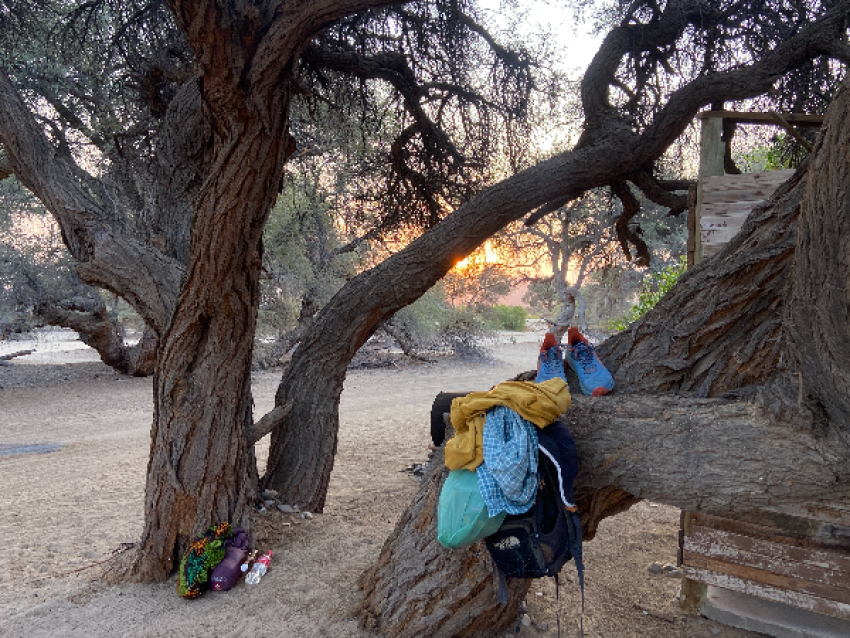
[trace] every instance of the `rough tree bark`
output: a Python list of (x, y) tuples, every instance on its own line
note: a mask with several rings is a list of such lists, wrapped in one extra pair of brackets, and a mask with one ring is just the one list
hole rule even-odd
[[(179, 154), (195, 157), (199, 173), (177, 176), (164, 164), (163, 176), (173, 175), (171, 187), (193, 192), (191, 208), (174, 209), (178, 218), (194, 217), (189, 241), (159, 242), (154, 226), (146, 238), (115, 212), (102, 184), (75, 164), (70, 154), (50, 143), (5, 76), (0, 73), (0, 139), (15, 175), (41, 199), (58, 220), (82, 281), (117, 293), (133, 305), (160, 340), (160, 358), (155, 377), (155, 411), (146, 503), (146, 523), (135, 575), (143, 579), (164, 579), (191, 536), (221, 518), (240, 523), (254, 485), (251, 453), (244, 440), (250, 424), (248, 355), (254, 328), (261, 229), (280, 178), (291, 75), (296, 59), (314, 33), (341, 17), (390, 0), (324, 0), (313, 2), (244, 3), (171, 0), (169, 4), (196, 55), (196, 84), (200, 96), (201, 138), (191, 125), (170, 141)], [(848, 56), (843, 33), (850, 0), (843, 0), (752, 65), (704, 76), (673, 94), (651, 124), (639, 132), (607, 102), (614, 71), (631, 48), (633, 28), (659, 47), (670, 46), (692, 19), (698, 19), (703, 3), (680, 1), (671, 15), (674, 24), (661, 21), (618, 29), (606, 39), (582, 87), (585, 110), (591, 117), (577, 150), (549, 160), (502, 183), (470, 201), (411, 246), (372, 271), (356, 278), (325, 308), (296, 353), (277, 395), (277, 407), (263, 427), (277, 425), (265, 483), (279, 486), (287, 500), (318, 510), (324, 502), (336, 441), (339, 395), (348, 361), (379, 324), (418, 297), (495, 231), (532, 209), (644, 171), (677, 138), (701, 107), (714, 100), (737, 100), (762, 94), (788, 71), (818, 55)], [(168, 185), (156, 199), (165, 203)]]
[[(527, 593), (528, 581), (513, 578), (508, 583), (510, 591), (508, 606), (498, 603), (492, 568), (482, 557), (488, 552), (482, 542), (457, 550), (447, 550), (436, 539), (436, 504), (448, 471), (445, 467), (441, 448), (434, 456), (416, 495), (387, 540), (376, 564), (362, 574), (359, 581), (365, 597), (359, 609), (361, 627), (384, 636), (395, 638), (418, 638), (422, 636), (450, 636), (460, 638), (475, 636), (493, 636), (495, 627), (506, 627), (517, 620), (519, 603)], [(432, 567), (423, 572), (423, 560)]]
[[(146, 492), (146, 519), (133, 574), (142, 581), (159, 581), (170, 575), (189, 543), (213, 522), (224, 521), (247, 526), (251, 502), (256, 498), (256, 465), (246, 434), (253, 424), (250, 385), (251, 357), (259, 298), (262, 230), (273, 203), (282, 171), (287, 126), (288, 96), (282, 74), (294, 52), (290, 49), (268, 50), (261, 34), (269, 26), (261, 21), (246, 24), (240, 12), (214, 3), (172, 3), (172, 8), (199, 62), (202, 102), (211, 131), (204, 151), (215, 168), (201, 187), (193, 213), (186, 276), (172, 319), (162, 338), (154, 383), (154, 420)], [(207, 34), (221, 34), (211, 41)]]
[(210, 0), (191, 2), (174, 1), (169, 3), (196, 57), (196, 75), (173, 100), (156, 144), (161, 167), (154, 199), (159, 206), (147, 228), (138, 228), (113, 211), (104, 186), (80, 168), (68, 152), (51, 144), (6, 77), (0, 73), (0, 139), (13, 172), (43, 202), (60, 223), (65, 243), (75, 260), (77, 273), (84, 282), (118, 293), (137, 309), (160, 342), (155, 378), (151, 455), (147, 476), (145, 528), (130, 574), (143, 581), (166, 579), (191, 539), (214, 522), (247, 523), (248, 503), (256, 491), (257, 481), (253, 452), (246, 439), (251, 430), (250, 363), (258, 297), (262, 230), (280, 183), (286, 143), (291, 75), (299, 54), (318, 30), (349, 13), (384, 3), (380, 0), (331, 0), (309, 3), (287, 1), (263, 8)]
[(831, 108), (812, 158), (799, 226), (793, 273), (791, 279), (792, 289), (787, 306), (785, 323), (793, 344), (806, 394), (823, 405), (830, 420), (844, 425), (846, 435), (850, 421), (850, 309), (850, 244), (847, 240), (850, 235), (850, 160), (850, 129), (847, 125), (850, 108), (850, 89), (845, 83)]

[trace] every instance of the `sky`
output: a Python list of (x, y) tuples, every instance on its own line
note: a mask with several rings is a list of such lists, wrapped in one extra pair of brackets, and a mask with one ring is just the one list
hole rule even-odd
[[(480, 0), (476, 2), (496, 25), (507, 27), (520, 35), (548, 31), (556, 38), (556, 45), (567, 52), (562, 58), (563, 70), (569, 72), (572, 78), (579, 79), (597, 51), (604, 35), (593, 36), (590, 32), (591, 24), (583, 23), (576, 19), (572, 3), (566, 0)], [(509, 26), (505, 16), (515, 13), (522, 16), (522, 21), (515, 29)], [(505, 8), (505, 4), (516, 8)]]

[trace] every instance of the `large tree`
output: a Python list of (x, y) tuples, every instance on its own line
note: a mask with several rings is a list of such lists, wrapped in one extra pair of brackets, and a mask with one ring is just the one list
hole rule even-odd
[[(576, 439), (581, 463), (575, 491), (586, 539), (593, 539), (599, 522), (644, 498), (726, 517), (781, 503), (847, 502), (850, 492), (850, 423), (846, 366), (850, 334), (847, 227), (850, 129), (850, 84), (844, 84), (830, 109), (822, 136), (805, 166), (767, 202), (754, 210), (740, 233), (720, 253), (687, 272), (655, 308), (599, 349), (600, 355), (614, 374), (618, 391), (602, 400), (576, 396), (565, 417)], [(516, 580), (508, 607), (497, 603), (494, 578), (480, 543), (449, 552), (436, 541), (436, 503), (448, 470), (437, 455), (418, 492), (385, 543), (377, 562), (362, 574), (360, 584), (365, 594), (359, 612), (362, 626), (398, 638), (498, 635), (510, 628), (528, 583)]]
[[(486, 116), (506, 97), (503, 113), (521, 115), (528, 61), (496, 47), (503, 60), (491, 69), (493, 86), (519, 85), (519, 90), (482, 94), (473, 89), (471, 68), (446, 55), (446, 49), (476, 52), (463, 41), (489, 38), (458, 11), (464, 6), (454, 2), (433, 2), (361, 16), (362, 10), (391, 4), (383, 1), (291, 2), (89, 2), (74, 4), (24, 0), (3, 7), (5, 47), (0, 85), (0, 138), (4, 151), (3, 164), (42, 201), (57, 220), (81, 281), (119, 294), (138, 310), (157, 342), (151, 455), (146, 490), (146, 523), (132, 572), (143, 581), (167, 577), (190, 540), (215, 520), (247, 523), (258, 482), (252, 444), (287, 411), (283, 405), (254, 425), (249, 372), (259, 296), (262, 230), (281, 183), (284, 161), (296, 148), (290, 129), (309, 137), (310, 130), (290, 123), (292, 95), (309, 96), (331, 115), (348, 95), (363, 95), (378, 119), (389, 117), (395, 103), (400, 130), (384, 158), (389, 203), (381, 225), (388, 227), (404, 220), (433, 225), (445, 206), (468, 196), (484, 171), (481, 159), (492, 141)], [(58, 45), (38, 52), (29, 47), (28, 36)], [(481, 131), (462, 144), (447, 134)], [(391, 87), (394, 100), (373, 86), (378, 80)], [(40, 66), (37, 62), (50, 50), (64, 53)], [(408, 46), (422, 53), (411, 60), (405, 52)], [(45, 35), (42, 23), (59, 25)], [(451, 107), (459, 99), (468, 109)]]
[[(177, 28), (175, 49), (185, 63), (148, 69), (142, 83), (151, 106), (162, 116), (147, 156), (153, 159), (143, 216), (128, 221), (112, 187), (129, 177), (121, 172), (99, 180), (74, 161), (68, 139), (55, 130), (50, 138), (5, 73), (0, 75), (0, 142), (17, 177), (40, 198), (59, 222), (81, 280), (119, 293), (138, 310), (158, 339), (151, 452), (146, 491), (146, 521), (132, 573), (143, 581), (166, 578), (188, 541), (215, 520), (246, 521), (258, 482), (251, 446), (263, 432), (273, 431), (272, 450), (262, 484), (276, 487), (288, 501), (316, 510), (323, 507), (337, 438), (337, 408), (347, 363), (369, 336), (396, 311), (418, 298), (456, 263), (502, 227), (535, 209), (528, 223), (596, 186), (613, 185), (627, 201), (632, 187), (673, 208), (682, 204), (653, 175), (654, 164), (704, 105), (765, 95), (792, 76), (823, 69), (812, 60), (850, 59), (845, 40), (850, 0), (825, 2), (671, 0), (621, 3), (617, 22), (587, 72), (581, 89), (586, 126), (577, 146), (471, 197), (475, 169), (451, 142), (449, 108), (425, 108), (430, 101), (463, 93), (463, 87), (438, 79), (459, 72), (453, 65), (424, 64), (436, 74), (424, 85), (402, 50), (365, 51), (364, 43), (394, 46), (418, 39), (392, 21), (378, 34), (360, 11), (394, 3), (371, 0), (232, 2), (170, 0), (167, 4)], [(350, 281), (320, 312), (298, 348), (278, 390), (275, 409), (255, 424), (251, 412), (249, 365), (258, 304), (262, 230), (275, 197), (291, 142), (289, 116), (294, 95), (316, 92), (298, 81), (304, 68), (318, 70), (319, 85), (333, 86), (338, 74), (385, 81), (399, 96), (411, 118), (390, 151), (395, 180), (388, 222), (403, 212), (434, 228), (383, 263)], [(489, 40), (489, 35), (457, 11), (444, 23), (428, 12), (432, 6), (451, 13), (461, 3), (407, 3), (451, 36), (460, 28)], [(606, 502), (628, 502), (616, 489), (652, 494), (660, 478), (641, 469), (632, 483), (617, 485)], [(644, 247), (630, 217), (617, 225), (622, 243), (640, 254)], [(460, 206), (440, 223), (440, 198)], [(188, 77), (165, 92), (157, 77)], [(132, 16), (145, 19), (161, 5), (154, 2)], [(106, 148), (120, 166), (121, 145)], [(457, 121), (473, 119), (477, 113), (462, 110)], [(397, 5), (399, 19), (406, 17), (405, 5)]]

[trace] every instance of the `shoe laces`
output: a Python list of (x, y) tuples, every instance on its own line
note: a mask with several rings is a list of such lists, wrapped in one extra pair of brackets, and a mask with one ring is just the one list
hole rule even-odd
[(547, 375), (554, 375), (563, 374), (564, 370), (560, 347), (557, 345), (550, 348), (545, 352), (541, 362), (541, 366)]
[(572, 357), (582, 368), (586, 373), (590, 373), (595, 369), (596, 363), (594, 350), (592, 346), (584, 342), (579, 342), (569, 348)]

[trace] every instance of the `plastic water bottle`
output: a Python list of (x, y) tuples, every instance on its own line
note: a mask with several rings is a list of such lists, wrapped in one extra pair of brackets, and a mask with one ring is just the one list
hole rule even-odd
[(253, 585), (257, 584), (266, 573), (273, 553), (272, 551), (268, 551), (258, 558), (250, 570), (245, 577), (246, 584)]
[(256, 559), (258, 553), (256, 550), (252, 550), (244, 562), (240, 566), (240, 571), (243, 573), (247, 573), (253, 564)]

